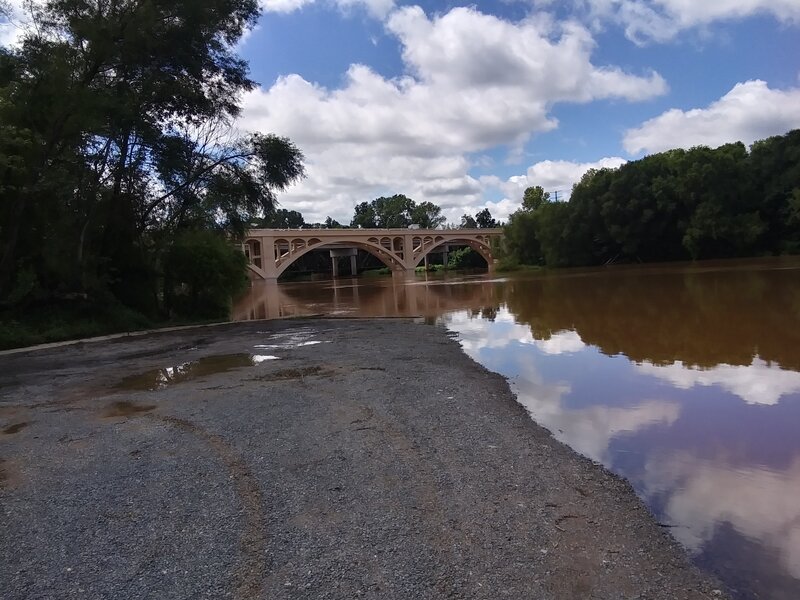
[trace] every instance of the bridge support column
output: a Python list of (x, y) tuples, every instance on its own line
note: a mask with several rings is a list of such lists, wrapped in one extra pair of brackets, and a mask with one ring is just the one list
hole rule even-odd
[(393, 280), (400, 282), (407, 280), (415, 279), (416, 271), (415, 273), (415, 268), (409, 268), (405, 268), (392, 271)]
[(267, 280), (277, 280), (279, 275), (275, 260), (275, 237), (265, 237), (261, 236), (259, 239), (261, 247), (261, 268), (264, 273), (264, 278)]
[(357, 275), (357, 266), (356, 261), (358, 249), (356, 248), (336, 248), (329, 251), (332, 262), (332, 267), (333, 277), (338, 277), (338, 259), (341, 257), (349, 257), (350, 259), (351, 275)]
[(404, 268), (407, 270), (411, 269), (412, 273), (414, 271), (413, 258), (413, 234), (404, 234), (403, 239), (403, 255), (402, 259)]

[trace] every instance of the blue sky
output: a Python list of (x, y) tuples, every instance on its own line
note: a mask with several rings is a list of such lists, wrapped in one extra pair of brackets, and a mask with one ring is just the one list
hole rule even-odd
[[(486, 206), (502, 219), (518, 207), (524, 188), (534, 184), (565, 195), (588, 167), (611, 166), (672, 147), (713, 146), (739, 139), (745, 143), (800, 127), (800, 0), (508, 0), (467, 4), (394, 0), (261, 0), (264, 15), (238, 47), (261, 87), (244, 96), (239, 128), (287, 135), (306, 153), (308, 177), (279, 197), (282, 206), (302, 211), (309, 222), (329, 216), (348, 223), (356, 203), (396, 192), (440, 204), (451, 223)], [(0, 42), (14, 34), (0, 25)]]

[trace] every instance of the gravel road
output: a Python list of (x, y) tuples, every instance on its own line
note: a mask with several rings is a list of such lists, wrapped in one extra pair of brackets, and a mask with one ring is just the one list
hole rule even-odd
[(701, 599), (726, 597), (713, 580), (697, 571), (624, 482), (555, 441), (518, 406), (504, 379), (471, 361), (443, 328), (412, 320), (306, 320), (248, 323), (81, 344), (0, 357), (0, 597), (4, 600), (65, 599), (195, 599), (370, 598)]

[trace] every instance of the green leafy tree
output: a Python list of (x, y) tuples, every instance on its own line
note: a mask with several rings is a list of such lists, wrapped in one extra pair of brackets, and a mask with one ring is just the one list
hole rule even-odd
[(411, 214), (415, 205), (413, 201), (404, 195), (397, 194), (390, 197), (381, 197), (373, 201), (374, 208), (377, 220), (377, 226), (380, 228), (404, 228), (412, 224), (412, 218)]
[(479, 228), (494, 228), (498, 227), (497, 221), (492, 217), (491, 213), (488, 208), (485, 208), (477, 213), (476, 212), (475, 219), (476, 223)]
[(748, 161), (749, 170), (752, 178), (753, 197), (758, 199), (759, 213), (768, 226), (761, 242), (771, 253), (800, 253), (800, 182), (800, 130), (794, 130), (782, 136), (774, 136), (753, 144)]
[(351, 227), (358, 228), (374, 228), (378, 227), (378, 221), (373, 200), (373, 202), (363, 202), (357, 205), (356, 205), (353, 219), (351, 221)]
[(329, 229), (340, 229), (345, 227), (340, 223), (331, 217), (329, 215), (324, 222), (324, 226)]
[(474, 217), (467, 214), (463, 214), (461, 218), (460, 228), (470, 229), (474, 229), (478, 227), (478, 225)]
[(522, 205), (523, 210), (534, 211), (542, 205), (550, 201), (550, 196), (549, 192), (545, 192), (541, 186), (530, 186), (524, 191)]
[(680, 184), (684, 195), (690, 203), (691, 213), (683, 240), (684, 245), (694, 259), (752, 255), (756, 251), (758, 241), (767, 228), (759, 213), (759, 205), (753, 192), (747, 167), (748, 161), (747, 151), (742, 143), (723, 145), (715, 150), (704, 147), (694, 148), (685, 155)]
[(412, 206), (410, 213), (412, 223), (417, 224), (422, 228), (429, 229), (434, 229), (439, 227), (445, 223), (446, 219), (441, 213), (441, 208), (430, 202), (426, 201), (415, 205), (412, 202)]
[(303, 215), (298, 211), (283, 209), (277, 209), (270, 215), (262, 219), (257, 220), (259, 227), (269, 228), (290, 229), (299, 229), (306, 225)]
[(362, 202), (355, 207), (354, 216), (351, 222), (351, 227), (374, 228), (405, 228), (412, 224), (417, 224), (424, 228), (435, 228), (441, 226), (447, 220), (441, 214), (441, 208), (429, 202), (423, 202), (418, 205), (412, 200), (404, 195), (398, 194), (390, 197), (381, 197), (369, 202)]
[(534, 235), (540, 248), (541, 258), (546, 265), (554, 267), (563, 267), (575, 264), (573, 257), (574, 235), (570, 227), (570, 203), (554, 202), (543, 205), (532, 215)]
[(303, 176), (302, 154), (288, 139), (261, 134), (232, 138), (229, 124), (239, 113), (238, 97), (253, 86), (244, 61), (233, 52), (244, 30), (254, 25), (258, 15), (257, 0), (202, 0), (174, 3), (133, 0), (100, 3), (94, 0), (54, 0), (29, 5), (33, 24), (19, 48), (0, 50), (0, 247), (0, 288), (4, 297), (22, 266), (37, 284), (28, 287), (55, 298), (76, 291), (100, 297), (109, 291), (136, 308), (151, 310), (159, 295), (162, 267), (175, 240), (187, 229), (207, 228), (239, 235), (257, 217), (273, 212), (276, 193)]
[[(524, 192), (521, 209), (512, 214), (505, 226), (505, 237), (503, 245), (503, 251), (512, 263), (535, 265), (542, 263), (544, 259), (541, 246), (537, 236), (536, 223), (536, 212), (549, 203), (549, 194), (540, 186), (530, 186)], [(494, 221), (488, 210), (484, 209), (484, 214), (478, 213), (477, 217), (482, 217), (483, 223), (490, 223)], [(484, 226), (479, 221), (475, 221), (480, 226)]]
[(512, 216), (506, 227), (506, 249), (511, 257), (523, 262), (541, 261), (550, 266), (570, 266), (671, 260), (719, 258), (800, 251), (800, 129), (757, 142), (749, 150), (741, 143), (727, 144), (714, 149), (703, 147), (671, 150), (630, 162), (617, 169), (589, 170), (573, 188), (569, 203), (550, 203), (541, 188), (527, 188), (522, 208)]
[(510, 255), (515, 263), (538, 265), (542, 260), (542, 254), (535, 227), (535, 219), (533, 211), (519, 210), (511, 214), (505, 227), (504, 246), (506, 254)]
[(450, 269), (472, 269), (486, 267), (486, 260), (480, 254), (469, 247), (464, 247), (450, 253), (447, 267)]
[[(200, 146), (194, 142), (178, 141), (180, 156), (189, 158), (184, 161), (173, 161), (171, 156), (159, 165), (163, 179), (170, 183), (170, 189), (147, 203), (140, 221), (141, 230), (156, 229), (166, 224), (179, 230), (186, 227), (219, 227), (240, 236), (256, 215), (275, 212), (276, 190), (282, 190), (303, 175), (302, 154), (288, 139), (270, 135), (254, 134), (229, 145)], [(299, 213), (291, 214), (285, 212), (280, 215), (295, 222)]]
[(247, 280), (244, 274), (246, 260), (243, 254), (232, 246), (224, 236), (207, 230), (187, 230), (178, 236), (165, 257), (165, 271), (171, 284), (165, 292), (168, 304), (167, 308), (182, 316), (201, 317), (223, 317), (228, 314), (232, 296), (246, 288)]

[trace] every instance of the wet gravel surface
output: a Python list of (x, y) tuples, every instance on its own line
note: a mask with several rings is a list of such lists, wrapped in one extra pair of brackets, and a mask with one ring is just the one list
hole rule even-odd
[(250, 323), (83, 344), (0, 357), (0, 596), (3, 600), (169, 598), (201, 599), (360, 598), (597, 598), (698, 599), (726, 597), (713, 580), (698, 572), (622, 481), (557, 442), (517, 405), (504, 379), (471, 361), (444, 329), (409, 320), (312, 320)]

